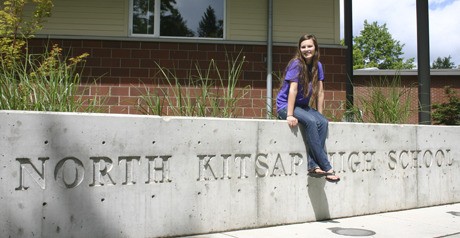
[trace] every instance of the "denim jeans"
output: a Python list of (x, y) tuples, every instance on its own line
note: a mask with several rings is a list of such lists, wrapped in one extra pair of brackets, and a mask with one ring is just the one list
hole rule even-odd
[[(327, 154), (325, 148), (325, 143), (328, 131), (328, 122), (326, 118), (320, 113), (316, 110), (309, 107), (302, 108), (296, 106), (294, 109), (294, 116), (298, 121), (305, 133), (303, 133), (307, 143), (308, 147), (308, 169), (313, 169), (319, 167), (324, 171), (328, 171), (332, 169), (332, 167), (328, 159)], [(281, 109), (278, 113), (279, 119), (286, 119), (287, 115), (286, 109)]]

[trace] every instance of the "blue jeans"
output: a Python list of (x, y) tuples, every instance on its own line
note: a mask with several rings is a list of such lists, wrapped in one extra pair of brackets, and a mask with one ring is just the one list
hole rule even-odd
[[(324, 171), (328, 171), (332, 169), (332, 167), (328, 159), (327, 154), (325, 148), (325, 143), (328, 131), (328, 120), (320, 113), (314, 109), (307, 107), (304, 108), (296, 106), (294, 109), (294, 117), (298, 119), (299, 124), (303, 127), (305, 133), (303, 133), (307, 143), (308, 147), (308, 168), (313, 169), (319, 167)], [(281, 109), (278, 113), (279, 119), (286, 119), (287, 115), (286, 109)]]

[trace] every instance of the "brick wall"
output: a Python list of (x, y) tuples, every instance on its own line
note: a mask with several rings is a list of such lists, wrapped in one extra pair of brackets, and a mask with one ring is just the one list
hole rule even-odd
[[(265, 118), (267, 114), (266, 105), (266, 46), (261, 45), (167, 42), (104, 40), (33, 39), (29, 43), (29, 52), (38, 53), (43, 52), (45, 45), (57, 44), (63, 48), (64, 55), (75, 56), (85, 53), (90, 53), (83, 70), (83, 77), (87, 83), (97, 79), (97, 85), (91, 85), (90, 89), (84, 91), (89, 97), (95, 94), (106, 95), (104, 111), (110, 113), (138, 114), (143, 113), (139, 110), (140, 96), (147, 90), (163, 93), (174, 100), (170, 85), (161, 77), (157, 64), (173, 71), (184, 82), (192, 74), (197, 75), (194, 71), (196, 64), (203, 70), (208, 67), (211, 59), (215, 61), (222, 73), (226, 73), (227, 62), (226, 55), (234, 58), (240, 53), (245, 56), (246, 63), (244, 64), (238, 87), (251, 86), (246, 96), (237, 103), (237, 117), (250, 118)], [(325, 71), (326, 103), (326, 115), (331, 119), (339, 118), (343, 112), (345, 97), (345, 50), (336, 48), (322, 48), (320, 52)], [(273, 51), (273, 69), (274, 73), (273, 82), (273, 97), (276, 97), (279, 79), (275, 75), (280, 75), (295, 52), (295, 47), (285, 46), (274, 46)], [(163, 107), (163, 115), (169, 115), (173, 113), (171, 108)]]
[[(444, 92), (444, 87), (449, 86), (457, 92), (457, 96), (460, 96), (460, 75), (451, 74), (451, 75), (433, 73), (430, 77), (430, 86), (431, 105), (447, 102), (448, 100)], [(418, 108), (419, 104), (418, 95), (418, 79), (417, 75), (403, 75), (399, 75), (402, 86), (407, 90), (409, 99), (411, 102), (411, 112), (407, 123), (414, 124), (418, 124)], [(395, 75), (393, 71), (393, 75), (358, 75), (360, 76), (355, 75), (353, 85), (354, 83), (355, 105), (359, 103), (358, 96), (367, 95), (370, 90), (369, 83), (372, 80), (383, 78), (392, 79)], [(416, 70), (414, 72), (410, 74), (416, 74)]]

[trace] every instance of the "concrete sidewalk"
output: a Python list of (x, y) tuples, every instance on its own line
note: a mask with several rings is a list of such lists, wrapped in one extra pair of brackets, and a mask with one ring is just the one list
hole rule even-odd
[(346, 218), (317, 222), (313, 222), (256, 229), (234, 231), (194, 236), (186, 236), (196, 238), (280, 238), (301, 237), (305, 238), (312, 237), (344, 237), (348, 236), (363, 237), (391, 237), (420, 238), (439, 237), (460, 238), (460, 203), (455, 204), (423, 208), (409, 210)]

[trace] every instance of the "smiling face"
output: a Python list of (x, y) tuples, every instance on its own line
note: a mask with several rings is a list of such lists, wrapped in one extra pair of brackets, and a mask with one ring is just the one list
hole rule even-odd
[(311, 63), (312, 59), (316, 52), (316, 48), (313, 40), (312, 39), (308, 39), (303, 41), (300, 43), (300, 51), (302, 55), (302, 57), (306, 59), (308, 63)]

